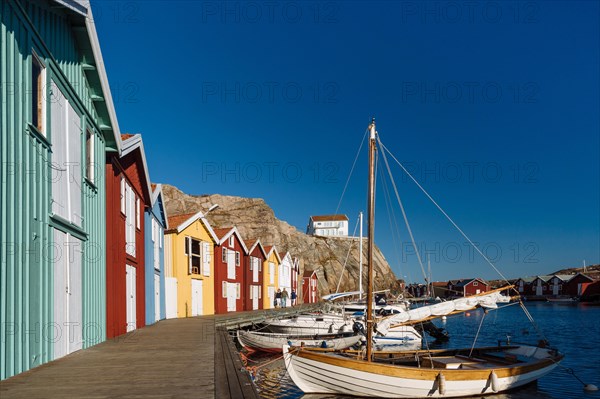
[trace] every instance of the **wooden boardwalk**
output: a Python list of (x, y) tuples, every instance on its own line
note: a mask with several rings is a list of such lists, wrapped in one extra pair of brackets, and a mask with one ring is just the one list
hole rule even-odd
[(226, 327), (234, 325), (248, 325), (268, 315), (282, 314), (300, 311), (300, 307), (277, 310), (232, 313), (225, 315), (208, 316), (180, 319), (163, 320), (156, 324), (139, 329), (120, 337), (77, 352), (0, 382), (0, 398), (203, 398), (259, 398), (247, 372), (242, 369), (242, 364), (234, 343), (227, 332)]

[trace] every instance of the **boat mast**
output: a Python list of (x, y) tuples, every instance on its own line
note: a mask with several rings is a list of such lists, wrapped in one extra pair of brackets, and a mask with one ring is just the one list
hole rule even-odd
[(359, 231), (359, 235), (360, 239), (359, 244), (359, 289), (360, 293), (359, 298), (361, 301), (363, 297), (363, 287), (362, 283), (363, 273), (363, 214), (362, 210), (359, 214), (359, 225), (360, 223)]
[(373, 291), (374, 269), (373, 259), (374, 245), (374, 210), (375, 192), (374, 188), (375, 184), (375, 164), (376, 142), (376, 133), (375, 118), (373, 118), (369, 128), (370, 133), (369, 142), (369, 178), (368, 201), (368, 252), (367, 263), (368, 267), (367, 284), (367, 306), (366, 319), (367, 337), (366, 360), (370, 362), (372, 359), (373, 319)]

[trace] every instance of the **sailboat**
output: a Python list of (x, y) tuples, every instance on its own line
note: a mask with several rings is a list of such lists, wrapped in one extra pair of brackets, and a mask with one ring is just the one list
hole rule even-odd
[[(368, 258), (366, 330), (367, 334), (366, 350), (364, 354), (360, 351), (342, 351), (314, 348), (283, 346), (285, 367), (293, 382), (305, 393), (321, 393), (373, 397), (402, 398), (455, 397), (491, 394), (508, 390), (527, 384), (538, 379), (552, 371), (564, 357), (559, 352), (544, 345), (537, 346), (500, 344), (498, 346), (447, 350), (421, 350), (381, 353), (373, 350), (372, 338), (376, 330), (372, 309), (373, 297), (374, 201), (374, 182), (376, 139), (375, 119), (369, 126)], [(420, 308), (406, 320), (399, 320), (407, 316), (392, 315), (388, 321), (377, 323), (377, 328), (382, 329), (409, 321), (412, 317), (415, 321), (435, 317), (434, 313), (453, 314), (463, 309), (486, 305), (492, 307), (496, 306), (496, 300), (504, 300), (497, 291), (479, 298), (469, 297), (457, 302), (432, 305), (437, 307), (433, 313), (431, 307)]]

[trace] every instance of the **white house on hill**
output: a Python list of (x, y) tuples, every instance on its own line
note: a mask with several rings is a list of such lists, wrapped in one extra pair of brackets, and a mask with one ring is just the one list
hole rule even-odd
[(307, 234), (312, 235), (325, 236), (348, 237), (348, 217), (345, 215), (324, 215), (322, 216), (311, 216), (307, 228)]

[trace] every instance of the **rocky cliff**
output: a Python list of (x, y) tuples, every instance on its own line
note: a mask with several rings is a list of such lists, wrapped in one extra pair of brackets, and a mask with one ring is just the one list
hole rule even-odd
[[(219, 195), (220, 194), (194, 196), (186, 194), (173, 186), (163, 185), (163, 190), (168, 216), (207, 210), (213, 203), (220, 206), (208, 214), (207, 218), (213, 227), (218, 228), (236, 226), (244, 238), (259, 238), (264, 245), (276, 245), (280, 252), (288, 251), (299, 258), (301, 271), (318, 269), (320, 294), (335, 292), (344, 263), (348, 256), (347, 263), (340, 286), (340, 291), (350, 291), (358, 289), (359, 259), (358, 239), (346, 238), (330, 238), (309, 236), (276, 217), (274, 211), (261, 199)], [(375, 264), (375, 289), (398, 289), (397, 280), (380, 250), (376, 247), (374, 256)], [(363, 260), (363, 283), (366, 284), (366, 240), (365, 238)]]

